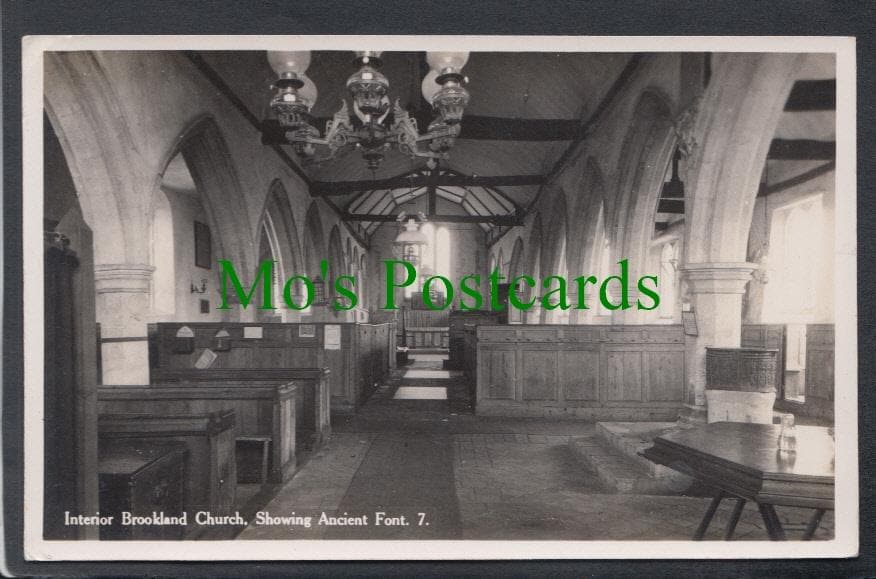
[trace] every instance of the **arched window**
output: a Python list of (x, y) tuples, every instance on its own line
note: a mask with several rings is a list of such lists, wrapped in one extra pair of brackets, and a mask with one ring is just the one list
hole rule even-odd
[[(451, 266), (450, 257), (452, 252), (450, 233), (445, 227), (436, 227), (431, 223), (426, 223), (421, 226), (421, 231), (428, 241), (421, 254), (421, 260), (418, 270), (418, 280), (419, 290), (427, 277), (433, 275), (441, 275), (451, 279)], [(436, 290), (443, 295), (444, 286), (439, 283), (431, 286), (433, 290)], [(410, 297), (415, 290), (413, 285), (405, 288), (405, 297)]]
[(814, 321), (819, 298), (818, 293), (819, 272), (825, 271), (825, 262), (827, 254), (823, 237), (824, 216), (822, 206), (822, 195), (819, 194), (775, 210), (772, 214), (768, 263), (769, 281), (765, 287), (764, 306), (764, 321), (776, 323), (810, 323)]
[[(283, 319), (283, 314), (286, 310), (283, 306), (283, 282), (286, 278), (283, 269), (282, 260), (278, 257), (281, 255), (277, 233), (270, 213), (265, 213), (262, 225), (262, 234), (259, 251), (259, 263), (267, 259), (274, 262), (272, 279), (270, 281), (272, 301), (278, 316)], [(260, 316), (267, 318), (275, 317), (269, 312), (258, 310)]]

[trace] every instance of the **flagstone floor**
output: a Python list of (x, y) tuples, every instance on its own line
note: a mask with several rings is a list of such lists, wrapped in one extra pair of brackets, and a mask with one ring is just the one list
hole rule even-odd
[[(442, 356), (415, 356), (413, 365), (398, 370), (355, 415), (334, 417), (332, 437), (262, 509), (272, 517), (311, 517), (310, 527), (290, 518), (289, 524), (258, 524), (255, 520), (239, 535), (240, 539), (419, 539), (540, 540), (690, 540), (710, 500), (701, 496), (662, 496), (619, 494), (606, 489), (570, 448), (570, 439), (596, 438), (593, 423), (537, 419), (515, 419), (474, 416), (467, 398), (468, 387), (459, 373), (442, 371)], [(769, 540), (756, 508), (747, 505), (736, 531), (736, 540)], [(809, 511), (781, 507), (777, 510), (791, 540), (802, 533)], [(733, 502), (725, 500), (705, 539), (721, 539)], [(368, 516), (367, 525), (330, 526), (317, 524), (322, 514), (359, 521)], [(830, 539), (833, 532), (832, 513), (828, 513), (814, 539)]]

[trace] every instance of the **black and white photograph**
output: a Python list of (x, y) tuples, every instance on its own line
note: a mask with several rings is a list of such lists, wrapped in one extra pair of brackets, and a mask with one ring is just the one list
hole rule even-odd
[(245, 36), (32, 36), (23, 38), (25, 553), (32, 560), (281, 560), (662, 557), (850, 557), (858, 550), (855, 61), (854, 38), (733, 37)]

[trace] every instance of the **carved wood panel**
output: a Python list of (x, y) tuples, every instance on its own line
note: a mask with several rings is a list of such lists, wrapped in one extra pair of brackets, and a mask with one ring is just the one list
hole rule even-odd
[(524, 349), (521, 353), (522, 375), (522, 400), (557, 400), (557, 352), (548, 350), (530, 350)]
[(679, 401), (683, 400), (684, 382), (684, 353), (675, 351), (651, 351), (646, 353), (648, 364), (648, 382), (647, 399), (651, 401)]
[(558, 353), (560, 383), (560, 389), (563, 400), (588, 401), (598, 401), (599, 365), (599, 352), (597, 348), (592, 350), (565, 350)]
[(485, 386), (485, 397), (493, 399), (515, 399), (515, 388), (517, 381), (515, 355), (514, 350), (489, 350), (482, 353), (484, 374), (483, 378)]
[(609, 401), (643, 401), (642, 393), (643, 389), (642, 351), (606, 350), (606, 372), (605, 399)]

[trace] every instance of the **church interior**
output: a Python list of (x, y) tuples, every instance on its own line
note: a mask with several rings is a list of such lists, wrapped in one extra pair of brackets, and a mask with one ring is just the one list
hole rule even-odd
[[(831, 53), (224, 51), (46, 51), (44, 59), (45, 466), (44, 536), (48, 539), (208, 539), (823, 540), (834, 537), (834, 315), (836, 63)], [(523, 284), (520, 277), (617, 277), (622, 260), (630, 271), (579, 307), (574, 283), (546, 297), (546, 287)], [(222, 310), (220, 259), (231, 262), (247, 288), (265, 260), (274, 263), (248, 308), (238, 295)], [(458, 279), (500, 274), (499, 309), (460, 301)], [(392, 291), (399, 309), (386, 309), (386, 259), (412, 262), (418, 281)], [(359, 300), (349, 309), (337, 309), (339, 276), (352, 276)], [(660, 304), (639, 309), (641, 276), (656, 276)], [(112, 525), (68, 524), (63, 513), (117, 515)], [(423, 281), (437, 274), (453, 281), (454, 287)], [(122, 511), (141, 518), (139, 524), (120, 524)], [(278, 307), (257, 308), (264, 291)], [(532, 307), (509, 308), (509, 294)]]

